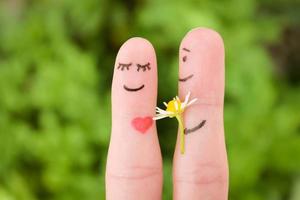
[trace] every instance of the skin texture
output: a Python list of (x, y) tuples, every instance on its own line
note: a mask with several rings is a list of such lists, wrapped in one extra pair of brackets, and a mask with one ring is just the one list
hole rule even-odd
[[(228, 191), (228, 168), (224, 136), (223, 119), (224, 75), (224, 49), (223, 42), (219, 34), (209, 29), (203, 28), (197, 28), (189, 32), (182, 40), (179, 51), (179, 96), (182, 101), (187, 93), (191, 91), (191, 99), (198, 98), (197, 102), (187, 109), (184, 114), (185, 129), (196, 130), (185, 135), (185, 155), (180, 154), (179, 141), (179, 134), (175, 149), (173, 165), (174, 200), (182, 200), (226, 200)], [(155, 116), (155, 110), (157, 94), (157, 71), (155, 51), (151, 44), (147, 40), (140, 38), (132, 38), (125, 42), (118, 52), (114, 69), (112, 88), (112, 124), (111, 137), (107, 161), (106, 174), (106, 200), (159, 200), (162, 196), (162, 159), (156, 129), (156, 122), (150, 123), (148, 118)], [(119, 63), (127, 64), (131, 63), (128, 71), (126, 66), (122, 71)], [(149, 67), (138, 69), (138, 65), (142, 66), (150, 63)], [(194, 129), (197, 125), (201, 128)], [(200, 126), (202, 121), (206, 122)]]

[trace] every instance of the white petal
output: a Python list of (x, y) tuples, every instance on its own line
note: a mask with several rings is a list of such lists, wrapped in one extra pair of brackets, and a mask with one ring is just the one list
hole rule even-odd
[(190, 92), (186, 95), (184, 102), (183, 101), (184, 106), (185, 108), (188, 103), (189, 96)]
[(156, 114), (155, 117), (164, 116), (169, 116), (167, 114), (163, 114), (159, 113), (160, 114)]
[(187, 107), (186, 106), (185, 102), (181, 104), (181, 110), (183, 110)]
[(162, 103), (167, 107), (168, 104), (165, 102)]
[(168, 112), (165, 110), (161, 109), (158, 107), (156, 107), (156, 112)]
[(184, 100), (185, 104), (187, 104), (191, 93), (189, 92), (191, 91), (189, 91), (185, 98), (185, 102)]
[(158, 107), (156, 107), (156, 110), (159, 111), (166, 111)]
[(156, 114), (155, 118), (156, 117), (166, 116), (167, 117), (169, 115), (163, 114)]
[(197, 101), (197, 98), (196, 98), (192, 100), (186, 105), (189, 106)]
[(167, 117), (169, 116), (162, 115), (160, 116), (156, 116), (151, 119), (156, 120), (162, 119)]
[(171, 114), (172, 114), (172, 112), (166, 111), (162, 110), (164, 111), (160, 111), (161, 114), (168, 114), (166, 115)]

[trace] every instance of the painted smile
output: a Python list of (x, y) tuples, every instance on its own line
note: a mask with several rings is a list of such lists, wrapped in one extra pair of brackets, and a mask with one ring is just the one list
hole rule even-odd
[(143, 85), (137, 88), (130, 88), (125, 85), (123, 87), (124, 89), (131, 92), (135, 92), (140, 90), (144, 88), (145, 85), (143, 83)]
[(190, 79), (195, 75), (192, 74), (184, 78), (179, 78), (179, 81), (184, 82)]
[(184, 134), (186, 134), (186, 135), (195, 131), (196, 131), (205, 125), (206, 121), (207, 120), (204, 120), (201, 122), (196, 126), (190, 129), (185, 128), (184, 130)]

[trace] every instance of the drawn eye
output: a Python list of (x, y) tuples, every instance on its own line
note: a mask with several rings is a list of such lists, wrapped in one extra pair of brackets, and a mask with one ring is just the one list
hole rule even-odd
[(183, 62), (186, 62), (187, 58), (187, 56), (185, 56), (182, 58)]
[(137, 71), (143, 70), (144, 71), (152, 69), (150, 67), (150, 63), (148, 62), (147, 64), (143, 65), (137, 64)]
[(118, 69), (123, 71), (126, 67), (127, 70), (129, 70), (129, 67), (133, 64), (131, 63), (127, 64), (121, 63), (120, 62), (117, 68)]

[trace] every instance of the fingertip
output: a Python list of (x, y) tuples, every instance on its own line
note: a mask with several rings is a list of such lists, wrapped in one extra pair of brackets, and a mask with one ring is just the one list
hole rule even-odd
[(140, 37), (134, 37), (130, 38), (125, 42), (123, 44), (120, 48), (118, 54), (117, 53), (117, 58), (116, 60), (122, 59), (126, 59), (129, 57), (137, 57), (141, 59), (143, 59), (143, 57), (146, 57), (150, 59), (154, 59), (155, 57), (155, 51), (153, 46), (151, 43), (151, 42), (144, 38)]
[[(119, 108), (116, 110), (121, 110), (125, 113), (130, 112), (132, 108), (136, 108), (138, 106), (142, 107), (147, 111), (151, 110), (153, 112), (155, 107), (157, 92), (157, 69), (156, 56), (154, 48), (150, 42), (146, 39), (139, 37), (134, 37), (129, 39), (121, 46), (116, 58), (115, 66), (114, 71), (112, 89), (112, 97), (114, 108)], [(127, 106), (124, 106), (124, 102), (126, 102)]]
[(223, 40), (220, 34), (214, 30), (207, 28), (200, 27), (193, 29), (186, 34), (181, 43), (179, 51), (179, 59), (180, 64), (179, 71), (179, 93), (184, 94), (191, 90), (193, 96), (197, 97), (200, 99), (197, 103), (212, 104), (216, 104), (221, 105), (223, 101), (224, 85), (224, 45)]
[(186, 42), (191, 43), (195, 43), (195, 45), (201, 43), (201, 45), (207, 47), (211, 47), (220, 48), (220, 50), (224, 49), (224, 42), (222, 36), (216, 31), (212, 29), (204, 27), (198, 27), (189, 31), (184, 37), (181, 43), (181, 46), (185, 44)]

